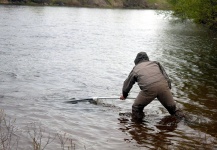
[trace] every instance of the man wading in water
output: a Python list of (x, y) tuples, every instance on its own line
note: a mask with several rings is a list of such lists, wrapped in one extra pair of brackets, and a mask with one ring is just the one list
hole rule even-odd
[(135, 82), (137, 82), (141, 90), (139, 93), (132, 106), (132, 120), (138, 122), (142, 121), (144, 114), (143, 110), (145, 106), (146, 106), (152, 101), (156, 98), (160, 101), (162, 105), (166, 108), (171, 115), (182, 117), (183, 115), (181, 111), (177, 109), (170, 90), (171, 88), (171, 83), (169, 78), (164, 69), (159, 62), (153, 61), (149, 61), (149, 58), (145, 52), (142, 52), (138, 53), (134, 61), (135, 65), (128, 77), (124, 82), (122, 90), (122, 94), (120, 97), (121, 100), (125, 100), (127, 98), (128, 94), (130, 91)]

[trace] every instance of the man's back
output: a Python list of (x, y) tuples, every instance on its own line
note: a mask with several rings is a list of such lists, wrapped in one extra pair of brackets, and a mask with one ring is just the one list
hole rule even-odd
[(137, 81), (140, 88), (143, 89), (148, 86), (152, 84), (160, 81), (165, 80), (165, 78), (162, 73), (160, 69), (158, 64), (154, 61), (145, 61), (143, 62), (142, 62), (138, 64), (134, 67), (133, 71), (136, 75), (137, 77)]

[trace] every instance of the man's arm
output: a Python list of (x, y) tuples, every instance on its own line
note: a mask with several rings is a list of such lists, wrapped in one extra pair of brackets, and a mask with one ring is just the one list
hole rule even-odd
[(119, 98), (122, 99), (122, 100), (127, 98), (128, 94), (130, 91), (132, 87), (135, 83), (136, 82), (136, 78), (134, 73), (135, 72), (131, 71), (128, 77), (124, 82), (122, 90), (122, 96)]
[(158, 65), (161, 71), (168, 83), (169, 88), (171, 89), (171, 79), (170, 81), (169, 77), (166, 72), (162, 65), (158, 62), (156, 62)]

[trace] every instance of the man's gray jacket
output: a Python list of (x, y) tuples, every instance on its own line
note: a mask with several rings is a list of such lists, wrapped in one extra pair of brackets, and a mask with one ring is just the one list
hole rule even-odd
[(164, 69), (159, 62), (146, 60), (142, 60), (134, 63), (136, 64), (135, 66), (130, 73), (128, 77), (124, 82), (122, 90), (123, 95), (125, 98), (129, 95), (128, 94), (135, 82), (137, 82), (141, 90), (148, 89), (148, 85), (149, 86), (154, 83), (159, 82), (163, 80), (166, 80), (170, 89), (171, 89), (171, 82), (167, 74)]

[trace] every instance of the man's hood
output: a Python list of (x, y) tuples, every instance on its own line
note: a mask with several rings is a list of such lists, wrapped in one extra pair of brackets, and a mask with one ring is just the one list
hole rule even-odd
[(146, 52), (142, 52), (138, 53), (134, 61), (135, 65), (136, 65), (141, 62), (144, 61), (149, 61), (149, 58)]

